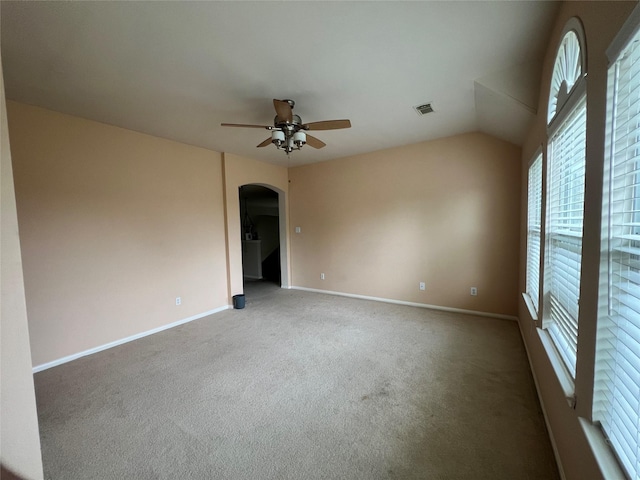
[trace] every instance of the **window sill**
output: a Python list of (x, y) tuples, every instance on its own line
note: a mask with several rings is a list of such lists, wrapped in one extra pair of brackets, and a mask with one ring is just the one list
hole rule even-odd
[(601, 430), (585, 418), (579, 418), (579, 422), (596, 460), (601, 472), (603, 478), (610, 479), (618, 479), (622, 480), (627, 479), (620, 466), (612, 450), (607, 443)]
[(524, 292), (523, 291), (522, 296), (527, 307), (529, 312), (530, 316), (534, 322), (538, 323), (538, 318), (536, 309), (535, 308), (532, 300), (529, 294)]
[(571, 409), (575, 408), (575, 382), (571, 375), (565, 366), (563, 361), (556, 349), (556, 348), (548, 332), (540, 328), (537, 328), (538, 335), (550, 361), (552, 367), (555, 372), (568, 404)]

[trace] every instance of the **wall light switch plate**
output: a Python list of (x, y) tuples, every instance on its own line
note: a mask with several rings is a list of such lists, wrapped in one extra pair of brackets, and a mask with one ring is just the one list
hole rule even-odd
[(295, 227), (295, 232), (296, 234), (300, 234), (301, 232), (301, 227)]
[(419, 284), (419, 288), (421, 291), (425, 291), (426, 289), (426, 287), (425, 282), (420, 282)]

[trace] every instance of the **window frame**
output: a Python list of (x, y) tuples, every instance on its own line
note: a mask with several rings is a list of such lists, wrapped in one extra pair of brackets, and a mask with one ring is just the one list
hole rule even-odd
[[(545, 231), (543, 214), (545, 201), (544, 196), (544, 165), (545, 161), (542, 148), (539, 148), (532, 157), (528, 167), (527, 194), (527, 232), (525, 286), (523, 297), (533, 321), (537, 323), (540, 317), (540, 311), (543, 283), (542, 269), (544, 253), (544, 235)], [(532, 219), (537, 221), (537, 238), (538, 242), (537, 249), (537, 258), (531, 259)], [(537, 197), (532, 200), (532, 187), (537, 189)], [(537, 283), (534, 288), (530, 283), (537, 275)], [(532, 184), (532, 174), (539, 176)], [(535, 264), (537, 266), (535, 274), (531, 270)], [(533, 213), (531, 208), (536, 209)]]
[[(603, 183), (601, 257), (595, 367), (592, 412), (594, 424), (599, 427), (619, 465), (628, 477), (640, 474), (640, 418), (628, 418), (624, 390), (628, 388), (627, 377), (634, 388), (640, 390), (640, 378), (629, 377), (628, 368), (635, 369), (636, 376), (640, 377), (640, 368), (626, 365), (630, 352), (633, 357), (640, 356), (640, 352), (628, 349), (629, 337), (635, 342), (640, 341), (640, 334), (630, 335), (622, 329), (623, 333), (618, 335), (619, 326), (634, 322), (616, 311), (615, 305), (620, 302), (620, 296), (629, 296), (638, 301), (640, 297), (640, 259), (633, 258), (629, 250), (629, 260), (623, 259), (624, 251), (620, 247), (623, 242), (636, 242), (635, 249), (640, 240), (631, 236), (640, 234), (640, 227), (624, 224), (637, 222), (640, 218), (640, 93), (640, 80), (629, 82), (628, 88), (634, 92), (626, 96), (636, 99), (634, 125), (631, 131), (619, 132), (617, 123), (618, 119), (621, 63), (634, 44), (635, 62), (640, 63), (640, 9), (637, 7), (624, 25), (607, 51), (609, 62), (607, 69), (607, 110)], [(636, 425), (634, 458), (629, 462), (621, 458), (628, 443), (620, 444), (623, 432), (629, 425), (624, 422), (625, 417), (632, 427)], [(635, 284), (634, 288), (627, 287), (629, 294), (615, 295), (620, 288), (614, 280), (624, 268), (635, 273), (626, 276), (628, 283)], [(619, 164), (616, 160), (622, 152), (626, 156)], [(616, 147), (621, 139), (624, 145), (619, 151)], [(623, 219), (623, 215), (631, 215), (631, 221)], [(633, 137), (631, 146), (626, 138)], [(640, 329), (637, 325), (630, 330), (634, 331)], [(629, 465), (636, 471), (628, 472)]]
[[(584, 214), (586, 151), (586, 96), (584, 94), (571, 104), (572, 109), (565, 109), (565, 114), (551, 137), (547, 147), (548, 164), (547, 168), (546, 213), (544, 278), (543, 327), (549, 334), (557, 353), (561, 357), (563, 364), (571, 378), (575, 381), (576, 375), (578, 343), (579, 308), (582, 264), (582, 253), (584, 230)], [(577, 133), (585, 139), (583, 155), (580, 161), (562, 165), (563, 170), (569, 168), (569, 172), (551, 179), (555, 172), (554, 140), (564, 133), (572, 134), (569, 141), (573, 141), (575, 134), (570, 125), (579, 120), (584, 130)], [(568, 221), (572, 205), (577, 201), (574, 197), (576, 188), (581, 188), (577, 195), (581, 197), (580, 233), (571, 230), (576, 226), (571, 224), (565, 229), (551, 223)], [(561, 275), (564, 270), (563, 265), (569, 266), (573, 257), (577, 257), (577, 266), (578, 280), (577, 285), (562, 286), (571, 282), (571, 276)], [(568, 297), (573, 300), (572, 287), (578, 288), (575, 294), (575, 303), (566, 305), (562, 298)], [(581, 170), (577, 178), (573, 170), (577, 167)], [(559, 296), (554, 296), (553, 291), (557, 285)], [(554, 262), (555, 254), (559, 254), (559, 262)], [(575, 336), (571, 333), (575, 329)]]
[[(551, 238), (553, 231), (549, 224), (550, 220), (550, 210), (553, 206), (550, 198), (552, 185), (550, 179), (553, 169), (553, 141), (581, 104), (585, 102), (585, 123), (584, 127), (586, 136), (586, 96), (587, 74), (586, 46), (584, 32), (582, 24), (578, 18), (572, 17), (565, 25), (557, 47), (551, 82), (555, 81), (559, 55), (566, 37), (571, 32), (575, 35), (579, 43), (580, 73), (578, 78), (574, 82), (572, 87), (563, 98), (549, 98), (548, 111), (552, 102), (555, 101), (555, 112), (553, 116), (548, 113), (546, 153), (545, 162), (543, 166), (544, 178), (543, 200), (545, 204), (544, 209), (544, 250), (541, 269), (542, 292), (541, 299), (542, 321), (540, 327), (544, 330), (545, 347), (570, 405), (575, 407), (575, 379), (577, 375), (577, 335), (576, 333), (575, 362), (569, 364), (570, 359), (561, 350), (569, 345), (558, 340), (550, 329), (556, 322), (552, 319), (551, 296), (551, 291), (553, 283), (551, 257)], [(582, 230), (579, 236), (580, 260), (578, 271), (582, 271), (582, 245), (584, 233), (584, 191), (583, 189), (582, 212)], [(579, 292), (578, 294), (578, 316), (574, 320), (579, 326)], [(584, 175), (581, 180), (584, 186)], [(586, 159), (586, 144), (585, 146), (585, 161)], [(578, 290), (582, 286), (578, 283)]]

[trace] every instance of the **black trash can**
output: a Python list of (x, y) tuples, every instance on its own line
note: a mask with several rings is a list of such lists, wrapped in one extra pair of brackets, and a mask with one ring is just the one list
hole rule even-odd
[(234, 309), (243, 309), (245, 306), (245, 295), (243, 294), (238, 294), (240, 295), (235, 295), (232, 297), (233, 301), (233, 305)]

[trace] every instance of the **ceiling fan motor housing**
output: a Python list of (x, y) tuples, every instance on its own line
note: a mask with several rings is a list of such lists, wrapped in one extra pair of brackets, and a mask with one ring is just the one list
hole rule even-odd
[(292, 116), (292, 120), (290, 123), (285, 121), (283, 121), (276, 115), (274, 119), (274, 126), (278, 128), (283, 128), (287, 126), (294, 126), (299, 127), (295, 130), (301, 128), (302, 124), (301, 116), (293, 114)]

